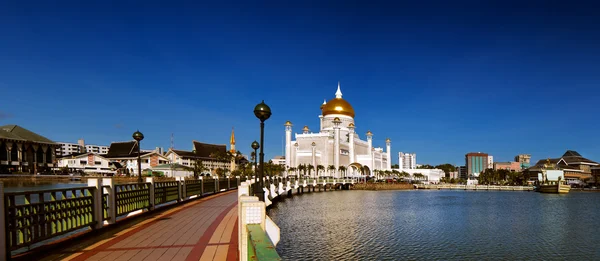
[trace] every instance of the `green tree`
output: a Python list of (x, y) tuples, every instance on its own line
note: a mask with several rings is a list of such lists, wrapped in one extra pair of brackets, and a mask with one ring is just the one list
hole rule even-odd
[(336, 169), (334, 165), (330, 165), (328, 166), (329, 176), (335, 176), (335, 174), (334, 174)]
[(308, 164), (307, 167), (309, 177), (311, 176), (312, 170), (316, 169), (315, 168), (312, 164)]
[(344, 166), (339, 166), (338, 171), (339, 169), (340, 173), (343, 173), (343, 177), (346, 177), (346, 172), (347, 168)]
[(304, 164), (299, 164), (298, 167), (299, 172), (302, 173), (303, 176), (306, 176), (306, 165)]
[(200, 159), (196, 159), (194, 162), (193, 168), (194, 178), (197, 179), (198, 179), (199, 175), (206, 170), (208, 170), (209, 169), (205, 167), (203, 163)]
[(316, 176), (319, 177), (319, 171), (324, 171), (325, 169), (326, 168), (322, 165), (317, 165), (316, 170)]

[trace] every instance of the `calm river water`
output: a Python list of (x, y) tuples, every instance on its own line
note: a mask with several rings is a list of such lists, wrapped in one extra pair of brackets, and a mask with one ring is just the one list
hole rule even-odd
[(600, 193), (572, 192), (566, 195), (544, 194), (528, 192), (442, 191), (336, 191), (296, 195), (278, 202), (267, 213), (281, 227), (281, 240), (276, 249), (284, 260), (528, 260), (600, 260)]

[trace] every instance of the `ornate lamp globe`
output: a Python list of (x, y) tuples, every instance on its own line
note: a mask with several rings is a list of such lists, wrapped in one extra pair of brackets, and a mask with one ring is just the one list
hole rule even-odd
[(255, 106), (254, 111), (255, 116), (262, 121), (264, 121), (271, 117), (271, 111), (270, 107), (266, 104), (264, 103), (264, 99), (262, 102)]
[(260, 148), (260, 146), (258, 142), (257, 141), (253, 141), (251, 145), (252, 149), (256, 150)]
[(144, 135), (138, 130), (135, 132), (134, 132), (132, 136), (134, 140), (138, 141), (138, 142), (144, 139)]
[(314, 147), (316, 146), (316, 143), (314, 142), (312, 142), (311, 146)]

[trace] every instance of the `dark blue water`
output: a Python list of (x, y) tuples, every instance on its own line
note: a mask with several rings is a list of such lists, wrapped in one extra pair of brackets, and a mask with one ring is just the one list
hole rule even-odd
[(277, 246), (277, 251), (284, 260), (600, 260), (600, 193), (572, 192), (566, 195), (546, 194), (530, 192), (444, 191), (334, 191), (298, 195), (281, 200), (267, 213), (281, 227), (281, 240)]

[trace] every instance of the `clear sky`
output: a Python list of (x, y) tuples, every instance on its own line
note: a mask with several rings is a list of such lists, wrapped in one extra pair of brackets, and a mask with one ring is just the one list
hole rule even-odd
[(295, 1), (269, 1), (260, 3), (219, 1), (222, 5), (197, 1), (5, 1), (0, 4), (0, 124), (18, 124), (53, 140), (74, 142), (80, 137), (90, 144), (108, 144), (112, 141), (128, 140), (137, 128), (145, 134), (144, 148), (169, 147), (171, 133), (175, 133), (175, 148), (191, 150), (192, 139), (212, 143), (228, 144), (231, 127), (235, 126), (238, 150), (249, 154), (251, 141), (259, 139), (259, 121), (253, 116), (253, 107), (263, 99), (273, 109), (273, 116), (266, 123), (266, 154), (268, 158), (281, 154), (285, 120), (291, 120), (297, 133), (305, 124), (315, 131), (318, 127), (319, 107), (323, 100), (333, 98), (339, 80), (345, 97), (355, 108), (357, 130), (363, 139), (367, 129), (373, 132), (375, 146), (384, 146), (385, 137), (391, 137), (394, 164), (399, 151), (417, 153), (417, 163), (443, 163), (464, 164), (464, 155), (471, 151), (488, 152), (498, 161), (509, 161), (518, 153), (531, 153), (534, 160), (560, 156), (567, 149), (577, 150), (584, 156), (600, 162), (599, 114), (600, 82), (600, 8), (592, 2), (554, 1), (407, 1)]

